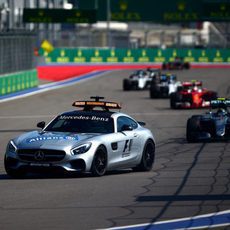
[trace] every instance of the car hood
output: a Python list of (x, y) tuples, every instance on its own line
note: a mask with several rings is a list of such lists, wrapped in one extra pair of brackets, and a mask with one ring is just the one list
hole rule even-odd
[(81, 134), (62, 132), (44, 132), (34, 131), (23, 134), (13, 140), (18, 148), (56, 148), (61, 149), (68, 146), (69, 147), (73, 147), (77, 145), (82, 142), (89, 140), (101, 134)]

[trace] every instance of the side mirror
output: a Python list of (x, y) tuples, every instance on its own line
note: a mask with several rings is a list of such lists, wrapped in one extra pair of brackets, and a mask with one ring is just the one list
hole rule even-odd
[(42, 128), (42, 130), (45, 126), (45, 122), (44, 121), (40, 121), (42, 122), (37, 123), (37, 127), (40, 128)]
[(138, 121), (139, 125), (144, 126), (146, 125), (146, 123), (141, 121)]
[(127, 125), (123, 125), (121, 129), (121, 133), (123, 131), (132, 131), (133, 130), (132, 126)]

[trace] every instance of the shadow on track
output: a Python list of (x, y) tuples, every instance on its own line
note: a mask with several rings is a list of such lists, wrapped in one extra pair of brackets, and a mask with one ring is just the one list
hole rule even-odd
[(0, 133), (6, 133), (19, 132), (19, 133), (24, 132), (29, 132), (33, 130), (37, 130), (35, 129), (20, 129), (16, 130), (18, 129), (12, 130), (5, 130), (7, 129), (3, 130), (0, 129)]
[(178, 201), (207, 201), (226, 200), (230, 200), (230, 194), (217, 194), (213, 195), (172, 195), (154, 196), (141, 196), (137, 198), (137, 201), (140, 202), (159, 201), (171, 202)]
[[(86, 178), (97, 178), (99, 177), (95, 177), (90, 173), (66, 173), (54, 173), (50, 172), (52, 173), (29, 173), (22, 178), (13, 178), (9, 176), (6, 174), (0, 174), (0, 181), (3, 180), (18, 180), (35, 179), (70, 179), (77, 178), (75, 179)], [(134, 173), (132, 169), (123, 169), (125, 170), (120, 170), (108, 171), (103, 177), (115, 175), (119, 175), (123, 174)]]
[[(187, 169), (186, 174), (185, 174), (181, 183), (178, 187), (175, 193), (171, 197), (168, 197), (168, 201), (166, 198), (167, 203), (165, 205), (161, 210), (150, 222), (153, 223), (160, 219), (170, 206), (174, 200), (178, 198), (180, 193), (185, 186), (186, 183), (193, 169), (196, 165), (200, 155), (202, 152), (206, 144), (204, 143), (203, 143), (197, 152), (194, 157), (194, 159), (190, 167)], [(137, 200), (142, 201), (145, 199), (142, 195), (142, 197), (137, 197), (136, 201)], [(151, 225), (147, 226), (146, 226), (145, 230), (147, 230), (151, 228)], [(155, 198), (153, 197), (152, 197), (153, 199)]]

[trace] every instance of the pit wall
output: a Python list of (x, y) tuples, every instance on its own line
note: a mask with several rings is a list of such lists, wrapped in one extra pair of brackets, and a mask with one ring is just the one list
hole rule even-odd
[(38, 83), (37, 70), (30, 70), (26, 71), (23, 71), (9, 74), (1, 75), (0, 78), (0, 96), (24, 90), (38, 86)]
[(44, 55), (46, 64), (53, 63), (73, 63), (77, 64), (84, 63), (161, 63), (167, 61), (173, 61), (177, 57), (183, 57), (185, 62), (206, 63), (230, 63), (230, 49), (170, 49), (172, 48), (164, 49), (159, 49), (155, 48), (151, 49), (89, 49), (67, 48), (55, 48), (52, 52), (48, 53), (40, 50), (40, 55)]

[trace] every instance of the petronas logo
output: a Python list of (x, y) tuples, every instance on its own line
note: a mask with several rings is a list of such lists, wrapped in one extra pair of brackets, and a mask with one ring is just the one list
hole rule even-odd
[(129, 49), (127, 52), (127, 56), (130, 57), (131, 55), (131, 51)]
[(202, 55), (203, 57), (206, 56), (206, 52), (204, 51), (202, 51)]
[(177, 5), (177, 9), (180, 11), (184, 11), (186, 7), (185, 2), (179, 2)]
[(190, 56), (191, 58), (192, 54), (191, 50), (190, 49), (188, 52), (188, 56)]
[(119, 10), (126, 11), (128, 7), (128, 3), (124, 1), (121, 1), (119, 4), (120, 8), (121, 9)]

